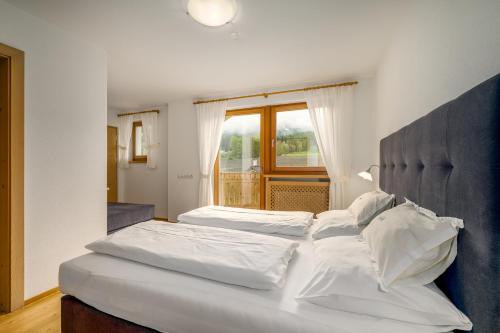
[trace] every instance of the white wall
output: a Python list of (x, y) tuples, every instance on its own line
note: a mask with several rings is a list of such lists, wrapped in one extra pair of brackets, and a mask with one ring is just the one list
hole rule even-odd
[(29, 298), (58, 285), (57, 278), (59, 263), (85, 253), (84, 245), (106, 234), (106, 129), (107, 79), (106, 56), (104, 52), (77, 40), (48, 24), (5, 3), (0, 0), (0, 42), (25, 51), (25, 298)]
[[(193, 107), (192, 100), (169, 102), (168, 152), (168, 216), (169, 220), (176, 221), (179, 214), (197, 207), (198, 199), (199, 164), (197, 146), (196, 114)], [(192, 178), (178, 178), (183, 175), (192, 175)]]
[(447, 1), (421, 1), (415, 4), (402, 20), (401, 25), (379, 68), (377, 75), (377, 92), (376, 139), (373, 149), (376, 161), (378, 154), (378, 140), (416, 119), (428, 113), (438, 106), (456, 97), (479, 83), (500, 72), (500, 20), (497, 16), (500, 12), (500, 1), (496, 0), (489, 1), (449, 0)]
[[(130, 163), (130, 167), (126, 169), (118, 168), (118, 199), (120, 202), (137, 203), (146, 203), (155, 205), (155, 217), (166, 218), (168, 209), (168, 116), (168, 111), (166, 106), (156, 107), (147, 107), (146, 110), (157, 109), (161, 110), (158, 117), (158, 127), (160, 144), (158, 158), (157, 168), (153, 169), (148, 169), (144, 163)], [(141, 109), (131, 110), (108, 108), (108, 125), (113, 126), (118, 126), (117, 113), (142, 111)], [(135, 119), (139, 120), (138, 115)]]
[[(355, 103), (354, 107), (355, 111), (353, 116), (352, 161), (351, 177), (347, 191), (348, 202), (352, 202), (356, 197), (368, 191), (373, 190), (376, 186), (375, 182), (370, 182), (360, 178), (357, 174), (362, 171), (366, 170), (375, 158), (372, 148), (375, 140), (375, 127), (374, 127), (376, 107), (376, 81), (374, 77), (369, 79), (361, 79), (355, 89)], [(376, 169), (371, 171), (375, 175), (378, 170)]]
[[(169, 167), (169, 189), (168, 218), (175, 221), (179, 214), (197, 207), (198, 203), (198, 192), (199, 170), (198, 150), (196, 126), (196, 114), (191, 100), (169, 102), (169, 155), (168, 159)], [(365, 170), (373, 159), (372, 143), (375, 136), (373, 124), (373, 115), (375, 111), (375, 80), (371, 78), (363, 78), (355, 88), (355, 107), (353, 135), (353, 147), (352, 176), (348, 191), (348, 199), (352, 200), (360, 194), (372, 189), (373, 183), (367, 182), (356, 176), (359, 171)], [(235, 109), (265, 105), (283, 104), (304, 101), (302, 93), (295, 94), (273, 95), (266, 99), (258, 98), (230, 101), (228, 105), (228, 109)], [(193, 175), (193, 178), (182, 178), (181, 175)]]

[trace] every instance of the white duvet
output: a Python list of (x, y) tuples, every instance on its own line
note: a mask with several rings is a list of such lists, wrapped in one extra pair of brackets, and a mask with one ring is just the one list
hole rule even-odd
[(292, 236), (304, 236), (307, 232), (313, 220), (313, 213), (298, 211), (272, 211), (216, 206), (205, 206), (185, 213), (178, 216), (178, 221), (184, 223), (247, 231), (270, 234), (278, 234)]
[(181, 224), (174, 224), (152, 220), (131, 226), (87, 245), (86, 248), (95, 252), (114, 256), (170, 270), (176, 271), (226, 283), (258, 289), (271, 289), (283, 286), (288, 265), (299, 243), (280, 238), (227, 229)]

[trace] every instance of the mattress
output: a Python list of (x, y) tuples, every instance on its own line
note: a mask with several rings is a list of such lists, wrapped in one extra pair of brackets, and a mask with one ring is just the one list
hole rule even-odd
[(155, 206), (151, 204), (143, 204), (121, 203), (108, 203), (107, 214), (107, 228), (108, 234), (118, 230), (125, 227), (138, 223), (150, 220), (154, 218), (154, 210)]
[(386, 320), (363, 315), (332, 310), (302, 301), (295, 300), (296, 295), (306, 282), (313, 268), (313, 257), (312, 240), (299, 240), (300, 245), (290, 266), (285, 288), (268, 291), (235, 286), (162, 269), (102, 254), (90, 253), (64, 263), (60, 266), (59, 281), (62, 292), (73, 296), (103, 312), (162, 332), (177, 333), (252, 333), (256, 332), (289, 333), (309, 332), (326, 333), (356, 333), (360, 332), (409, 333), (433, 332), (428, 328), (392, 320)]

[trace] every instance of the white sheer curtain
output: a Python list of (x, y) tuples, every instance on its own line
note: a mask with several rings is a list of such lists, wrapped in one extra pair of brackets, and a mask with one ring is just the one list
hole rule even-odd
[(213, 204), (213, 171), (221, 140), (227, 104), (226, 101), (219, 102), (205, 103), (196, 105), (198, 133), (198, 143), (200, 167), (199, 202), (200, 207)]
[(133, 115), (123, 116), (118, 117), (119, 126), (118, 133), (119, 162), (119, 167), (124, 168), (128, 168), (129, 166), (130, 146), (130, 142), (132, 133), (133, 119)]
[(142, 123), (143, 133), (145, 139), (145, 143), (147, 150), (147, 167), (154, 169), (157, 165), (159, 144), (158, 131), (158, 113), (154, 112), (149, 112), (147, 113), (143, 113), (139, 115)]
[(346, 205), (345, 199), (346, 185), (349, 180), (351, 169), (351, 144), (353, 101), (353, 86), (338, 87), (312, 90), (305, 91), (305, 95), (317, 143), (328, 174), (331, 180), (330, 191), (330, 209), (344, 209)]

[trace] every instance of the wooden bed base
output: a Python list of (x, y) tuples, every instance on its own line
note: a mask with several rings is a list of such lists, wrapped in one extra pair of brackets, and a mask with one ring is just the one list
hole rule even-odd
[(110, 315), (96, 309), (84, 303), (72, 296), (66, 295), (61, 298), (61, 327), (62, 333), (112, 333), (116, 332), (125, 333), (149, 333), (158, 332), (158, 331), (142, 326), (133, 323)]

